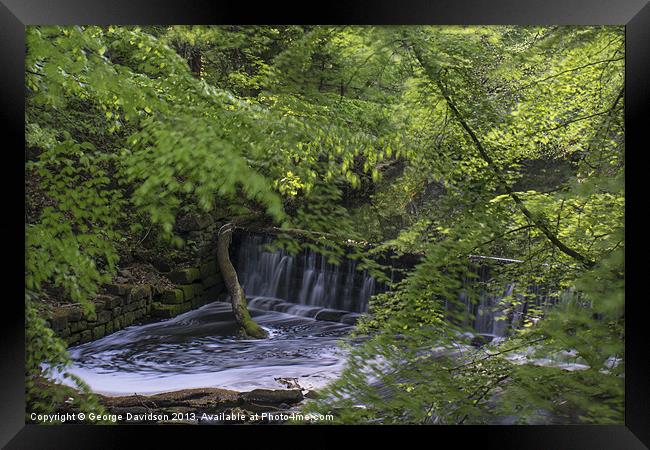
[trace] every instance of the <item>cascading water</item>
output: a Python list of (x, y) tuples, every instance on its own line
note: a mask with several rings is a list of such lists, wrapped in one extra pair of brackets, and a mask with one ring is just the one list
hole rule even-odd
[(343, 322), (353, 323), (354, 314), (332, 315), (332, 310), (351, 313), (362, 313), (367, 311), (369, 298), (384, 287), (366, 272), (360, 272), (355, 261), (347, 260), (338, 265), (328, 263), (325, 256), (312, 251), (306, 251), (292, 257), (283, 250), (272, 252), (264, 251), (264, 245), (270, 243), (270, 238), (256, 235), (243, 235), (241, 240), (237, 263), (237, 270), (240, 282), (249, 299), (249, 307), (259, 309), (271, 309), (309, 317), (319, 317), (320, 312), (328, 310), (328, 317), (335, 317)]
[[(541, 286), (529, 286), (525, 296), (520, 293), (514, 295), (516, 285), (513, 283), (489, 288), (484, 285), (490, 278), (488, 266), (480, 265), (473, 270), (474, 277), (462, 279), (464, 292), (460, 297), (465, 306), (465, 324), (471, 326), (477, 333), (501, 337), (507, 335), (509, 330), (520, 325), (529, 308), (533, 307), (545, 309), (555, 303), (554, 299), (549, 296)], [(477, 283), (482, 283), (481, 287), (477, 289)]]
[[(110, 395), (155, 393), (177, 389), (213, 386), (243, 390), (261, 387), (278, 388), (277, 378), (289, 377), (298, 379), (301, 386), (311, 388), (321, 386), (340, 375), (347, 353), (337, 345), (341, 339), (354, 343), (348, 336), (359, 314), (367, 311), (369, 297), (386, 288), (366, 273), (358, 271), (355, 261), (347, 261), (338, 266), (329, 264), (323, 256), (310, 251), (292, 256), (281, 250), (273, 252), (264, 251), (262, 246), (269, 241), (262, 236), (240, 236), (239, 250), (236, 260), (240, 281), (247, 294), (251, 314), (256, 322), (269, 331), (269, 338), (260, 340), (241, 340), (236, 337), (237, 327), (229, 304), (217, 301), (171, 319), (149, 324), (129, 327), (98, 340), (71, 348), (73, 364), (69, 372), (79, 375), (94, 391)], [(467, 325), (473, 327), (476, 332), (501, 336), (526, 313), (527, 303), (513, 307), (506, 321), (496, 320), (503, 310), (502, 300), (513, 292), (514, 286), (510, 285), (495, 291), (468, 289), (462, 303)], [(463, 281), (466, 286), (489, 279), (487, 272), (479, 266), (478, 278)], [(538, 288), (533, 305), (544, 305), (547, 301)], [(479, 295), (472, 299), (471, 291)]]
[[(256, 309), (281, 311), (296, 315), (319, 318), (322, 310), (336, 310), (357, 313), (367, 312), (370, 296), (387, 288), (365, 272), (357, 271), (355, 261), (346, 261), (339, 265), (329, 264), (324, 256), (311, 251), (303, 252), (295, 256), (288, 255), (283, 249), (274, 252), (264, 251), (264, 245), (270, 243), (270, 238), (257, 235), (242, 235), (238, 259), (238, 273), (243, 287), (249, 298), (249, 306)], [(534, 297), (533, 303), (519, 293), (513, 296), (515, 284), (489, 288), (484, 285), (490, 278), (488, 265), (482, 263), (475, 265), (473, 277), (467, 277), (462, 280), (464, 291), (460, 299), (465, 308), (463, 323), (476, 333), (501, 337), (506, 335), (511, 328), (519, 325), (530, 306), (545, 307), (553, 302), (537, 287), (528, 287), (527, 297)], [(353, 324), (355, 315), (322, 315), (326, 318)], [(515, 261), (499, 259), (499, 263), (509, 263)], [(396, 274), (393, 268), (391, 278)]]
[(129, 327), (98, 340), (71, 348), (73, 363), (70, 372), (80, 376), (94, 391), (108, 395), (145, 394), (196, 387), (217, 387), (241, 390), (282, 387), (278, 378), (296, 378), (304, 388), (318, 388), (338, 376), (344, 363), (347, 352), (338, 345), (342, 339), (355, 343), (348, 336), (360, 312), (366, 311), (368, 300), (378, 287), (371, 277), (356, 270), (354, 262), (339, 267), (328, 263), (324, 257), (312, 252), (291, 256), (282, 251), (272, 252), (263, 251), (264, 237), (253, 236), (242, 239), (237, 260), (239, 279), (248, 297), (252, 318), (269, 332), (269, 339), (245, 340), (237, 339), (237, 327), (229, 304), (217, 301), (171, 319), (150, 324)]

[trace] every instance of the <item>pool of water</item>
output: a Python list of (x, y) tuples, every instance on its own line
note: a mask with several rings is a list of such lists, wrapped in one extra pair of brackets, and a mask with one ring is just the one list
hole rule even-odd
[(78, 375), (96, 392), (106, 395), (148, 394), (199, 387), (217, 387), (242, 391), (258, 388), (285, 388), (275, 378), (296, 378), (301, 387), (311, 389), (322, 387), (341, 373), (345, 359), (345, 351), (339, 347), (353, 327), (345, 324), (321, 321), (274, 311), (262, 311), (251, 308), (253, 319), (269, 332), (269, 339), (247, 340), (235, 338), (237, 328), (229, 303), (215, 302), (168, 320), (127, 328), (97, 340), (69, 349), (74, 363), (68, 372)]

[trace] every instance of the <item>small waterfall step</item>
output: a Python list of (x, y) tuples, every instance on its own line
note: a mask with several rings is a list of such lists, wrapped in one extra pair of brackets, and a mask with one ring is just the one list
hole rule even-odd
[(353, 312), (315, 306), (304, 305), (288, 302), (278, 298), (258, 296), (249, 300), (248, 304), (249, 308), (265, 311), (273, 311), (324, 321), (337, 322), (350, 325), (355, 325), (361, 315)]

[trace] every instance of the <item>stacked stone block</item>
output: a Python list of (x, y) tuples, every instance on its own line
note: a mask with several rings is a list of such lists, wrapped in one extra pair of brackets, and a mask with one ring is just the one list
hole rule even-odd
[(148, 315), (151, 310), (152, 302), (152, 288), (148, 285), (111, 284), (106, 286), (107, 294), (98, 295), (94, 301), (95, 309), (94, 313), (87, 313), (77, 306), (56, 308), (50, 312), (49, 325), (59, 337), (63, 338), (70, 345), (85, 343), (99, 338), (130, 325)]
[(85, 343), (102, 337), (141, 321), (169, 318), (217, 300), (224, 291), (224, 285), (218, 269), (216, 254), (216, 234), (219, 226), (210, 215), (190, 214), (178, 220), (177, 233), (196, 249), (192, 266), (173, 270), (169, 267), (158, 266), (158, 269), (174, 284), (174, 288), (160, 291), (150, 285), (110, 284), (105, 286), (106, 294), (99, 295), (94, 301), (96, 311), (92, 314), (86, 314), (77, 306), (56, 308), (52, 310), (48, 319), (49, 324), (56, 334), (67, 342), (69, 346)]
[(176, 286), (172, 289), (166, 290), (155, 296), (152, 306), (152, 317), (169, 318), (196, 308), (216, 300), (223, 291), (224, 287), (223, 282), (217, 268), (216, 259), (210, 259), (200, 266), (186, 268), (170, 272), (166, 275)]

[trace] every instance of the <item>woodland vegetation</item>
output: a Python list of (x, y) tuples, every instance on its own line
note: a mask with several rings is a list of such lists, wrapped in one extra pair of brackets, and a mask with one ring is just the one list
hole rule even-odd
[[(175, 234), (175, 221), (180, 212), (217, 210), (224, 224), (220, 232), (220, 269), (226, 278), (230, 234), (239, 230), (272, 230), (278, 245), (294, 252), (304, 247), (323, 253), (332, 261), (354, 257), (380, 280), (387, 280), (381, 257), (417, 254), (420, 261), (387, 291), (371, 298), (370, 312), (355, 330), (367, 338), (351, 351), (345, 373), (306, 408), (334, 414), (340, 423), (489, 423), (494, 414), (517, 416), (521, 423), (535, 423), (545, 411), (571, 423), (622, 423), (624, 391), (624, 33), (622, 27), (316, 26), (69, 26), (27, 27), (26, 82), (26, 368), (28, 405), (45, 412), (64, 394), (39, 388), (44, 361), (57, 368), (67, 363), (66, 347), (48, 328), (37, 306), (56, 295), (91, 309), (91, 300), (125, 260), (139, 254), (145, 239), (180, 252), (189, 245)], [(464, 325), (453, 313), (465, 278), (474, 276), (472, 255), (517, 259), (519, 264), (490, 264), (491, 285), (515, 284), (504, 310), (527, 302), (522, 322), (503, 342), (488, 351), (480, 348), (462, 364), (450, 353), (430, 354), (431, 347), (452, 347)], [(246, 335), (265, 336), (247, 314), (245, 294), (233, 276), (225, 279)], [(532, 363), (564, 352), (587, 368), (571, 371)], [(537, 307), (529, 285), (542, 286), (556, 304), (551, 309)], [(79, 379), (79, 408), (98, 408), (95, 398)], [(528, 348), (529, 361), (512, 361), (509, 354)]]

